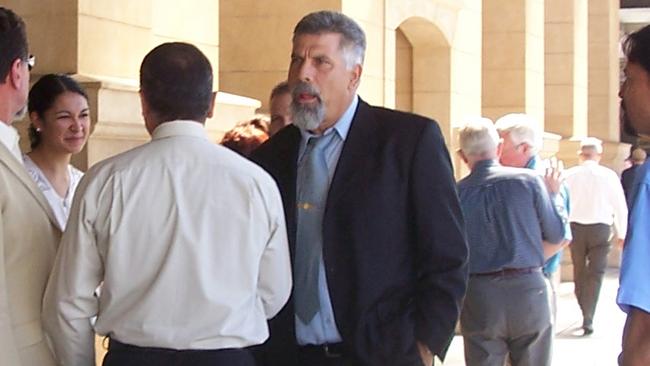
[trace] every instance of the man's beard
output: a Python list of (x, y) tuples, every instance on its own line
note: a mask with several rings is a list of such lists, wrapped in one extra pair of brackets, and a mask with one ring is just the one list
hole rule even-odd
[(626, 134), (637, 137), (639, 136), (638, 131), (634, 128), (630, 119), (626, 111), (626, 108), (623, 100), (621, 100), (620, 107), (620, 124), (625, 134)]
[[(325, 113), (325, 107), (322, 101), (319, 91), (312, 85), (304, 82), (300, 82), (293, 88), (292, 93), (291, 112), (292, 110), (292, 123), (299, 128), (303, 130), (312, 131), (318, 128), (324, 119)], [(300, 94), (308, 94), (313, 95), (316, 99), (315, 105), (303, 104), (299, 103)]]

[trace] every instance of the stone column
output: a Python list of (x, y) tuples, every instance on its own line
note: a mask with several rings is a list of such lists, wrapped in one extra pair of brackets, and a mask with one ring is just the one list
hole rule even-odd
[(619, 100), (618, 96), (619, 82), (619, 0), (601, 0), (599, 1), (590, 1), (588, 11), (589, 15), (588, 28), (589, 35), (588, 48), (589, 59), (588, 78), (588, 134), (606, 141), (619, 141)]
[(483, 42), (482, 111), (483, 115), (493, 120), (505, 114), (514, 112), (527, 113), (535, 117), (542, 126), (544, 118), (544, 0), (483, 0)]
[(588, 4), (586, 0), (546, 0), (545, 5), (546, 24), (545, 31), (545, 68), (545, 90), (546, 130), (566, 138), (574, 136), (585, 136), (587, 132), (587, 91), (588, 60), (587, 37)]
[[(177, 41), (192, 43), (202, 50), (211, 62), (214, 74), (214, 91), (219, 89), (219, 0), (197, 0), (185, 3), (171, 0), (139, 1), (117, 0), (108, 2), (89, 0), (6, 0), (2, 5), (12, 9), (26, 21), (30, 50), (37, 58), (37, 64), (32, 73), (32, 82), (47, 73), (69, 73), (84, 86), (88, 92), (93, 124), (93, 132), (85, 149), (73, 158), (73, 164), (84, 170), (96, 162), (149, 140), (141, 115), (138, 80), (140, 64), (145, 54), (162, 42)], [(206, 125), (211, 138), (215, 141), (237, 121), (253, 115), (255, 109), (260, 105), (258, 101), (218, 92), (215, 117), (207, 121)], [(22, 135), (22, 147), (28, 151), (28, 140), (25, 133), (28, 122), (17, 123)]]

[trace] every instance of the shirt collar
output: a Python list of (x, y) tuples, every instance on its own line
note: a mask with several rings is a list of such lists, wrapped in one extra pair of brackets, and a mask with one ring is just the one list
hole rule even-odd
[[(358, 105), (358, 97), (359, 96), (355, 95), (351, 103), (342, 116), (338, 119), (334, 125), (323, 132), (323, 135), (326, 135), (335, 131), (338, 135), (342, 141), (345, 141), (350, 128), (355, 113)], [(306, 130), (300, 129), (301, 134), (302, 138), (302, 144), (305, 145), (310, 137), (314, 136), (312, 133)]]
[(475, 163), (474, 164), (472, 171), (482, 170), (495, 166), (499, 165), (497, 159), (485, 159), (487, 160), (482, 160)]
[(534, 155), (534, 156), (530, 158), (530, 159), (525, 166), (525, 168), (536, 170), (537, 168), (541, 166), (541, 160), (538, 155)]
[(188, 136), (209, 139), (205, 130), (204, 125), (199, 122), (190, 120), (176, 120), (159, 124), (154, 130), (152, 134), (152, 140), (156, 140), (176, 136)]

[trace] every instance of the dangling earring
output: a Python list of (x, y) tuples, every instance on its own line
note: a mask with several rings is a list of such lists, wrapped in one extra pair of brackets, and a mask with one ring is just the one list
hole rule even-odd
[(36, 130), (36, 132), (40, 133), (41, 132), (41, 128), (39, 127), (37, 127)]

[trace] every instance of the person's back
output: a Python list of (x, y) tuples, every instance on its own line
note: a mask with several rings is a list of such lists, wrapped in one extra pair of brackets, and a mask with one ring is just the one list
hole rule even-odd
[(504, 147), (493, 124), (488, 118), (479, 118), (468, 122), (459, 128), (459, 155), (471, 170), (470, 174), (458, 183), (459, 198), (466, 223), (467, 239), (469, 249), (470, 275), (460, 320), (461, 332), (464, 338), (465, 363), (470, 366), (487, 365), (500, 366), (506, 364), (507, 357), (513, 366), (535, 365), (550, 365), (553, 335), (548, 294), (542, 270), (548, 247), (559, 247), (564, 235), (562, 218), (554, 208), (551, 199), (540, 176), (530, 169), (503, 167), (497, 161)]
[(566, 183), (570, 191), (571, 205), (573, 209), (570, 213), (569, 220), (572, 222), (576, 222), (584, 224), (592, 224), (601, 222), (605, 223), (612, 224), (614, 215), (618, 213), (618, 209), (617, 204), (619, 196), (617, 190), (611, 190), (612, 186), (620, 186), (620, 182), (618, 177), (615, 172), (610, 169), (600, 165), (596, 161), (587, 160), (580, 165), (567, 169), (565, 173)]
[[(543, 203), (539, 199), (539, 194), (546, 194), (541, 177), (528, 169), (504, 167), (491, 160), (485, 160), (478, 163), (472, 173), (458, 183), (459, 198), (465, 219), (468, 224), (466, 228), (470, 253), (470, 273), (492, 272), (507, 268), (541, 267), (545, 261), (541, 241), (542, 237), (546, 237), (553, 241), (562, 236), (562, 230), (551, 223), (548, 217), (543, 215), (540, 209)], [(471, 223), (489, 223), (489, 226), (475, 224)]]
[[(287, 301), (292, 286), (285, 224), (280, 194), (272, 178), (259, 168), (233, 152), (212, 143), (204, 128), (205, 119), (212, 116), (215, 95), (212, 91), (212, 71), (208, 60), (196, 47), (183, 43), (167, 43), (157, 47), (146, 56), (141, 67), (141, 95), (145, 125), (152, 138), (151, 142), (104, 161), (91, 168), (78, 187), (67, 228), (45, 296), (44, 323), (57, 358), (61, 364), (84, 365), (93, 363), (93, 334), (89, 319), (97, 315), (94, 331), (111, 338), (103, 365), (108, 366), (180, 365), (251, 366), (255, 363), (246, 347), (262, 343), (268, 336), (267, 319), (273, 317)], [(92, 293), (101, 282), (101, 292), (97, 300)]]
[[(282, 216), (275, 215), (282, 207), (273, 207), (280, 202), (269, 199), (276, 188), (271, 178), (258, 167), (226, 149), (194, 136), (170, 136), (159, 140), (154, 132), (154, 142), (106, 161), (88, 173), (89, 177), (80, 194), (85, 216), (107, 236), (98, 238), (97, 244), (105, 267), (104, 282), (96, 328), (98, 333), (108, 334), (125, 343), (178, 349), (243, 347), (264, 341), (267, 337), (266, 318), (279, 311), (276, 303), (268, 310), (260, 297), (255, 296), (259, 278), (259, 264), (270, 238), (275, 235), (282, 237)], [(183, 334), (184, 327), (203, 330), (199, 333)], [(253, 328), (245, 329), (236, 327), (249, 321)], [(94, 208), (96, 202), (108, 202), (112, 204)], [(186, 317), (188, 306), (197, 317)], [(193, 122), (174, 122), (192, 124), (200, 132), (200, 125)], [(134, 297), (133, 292), (147, 291)], [(271, 276), (263, 281), (273, 281)]]

